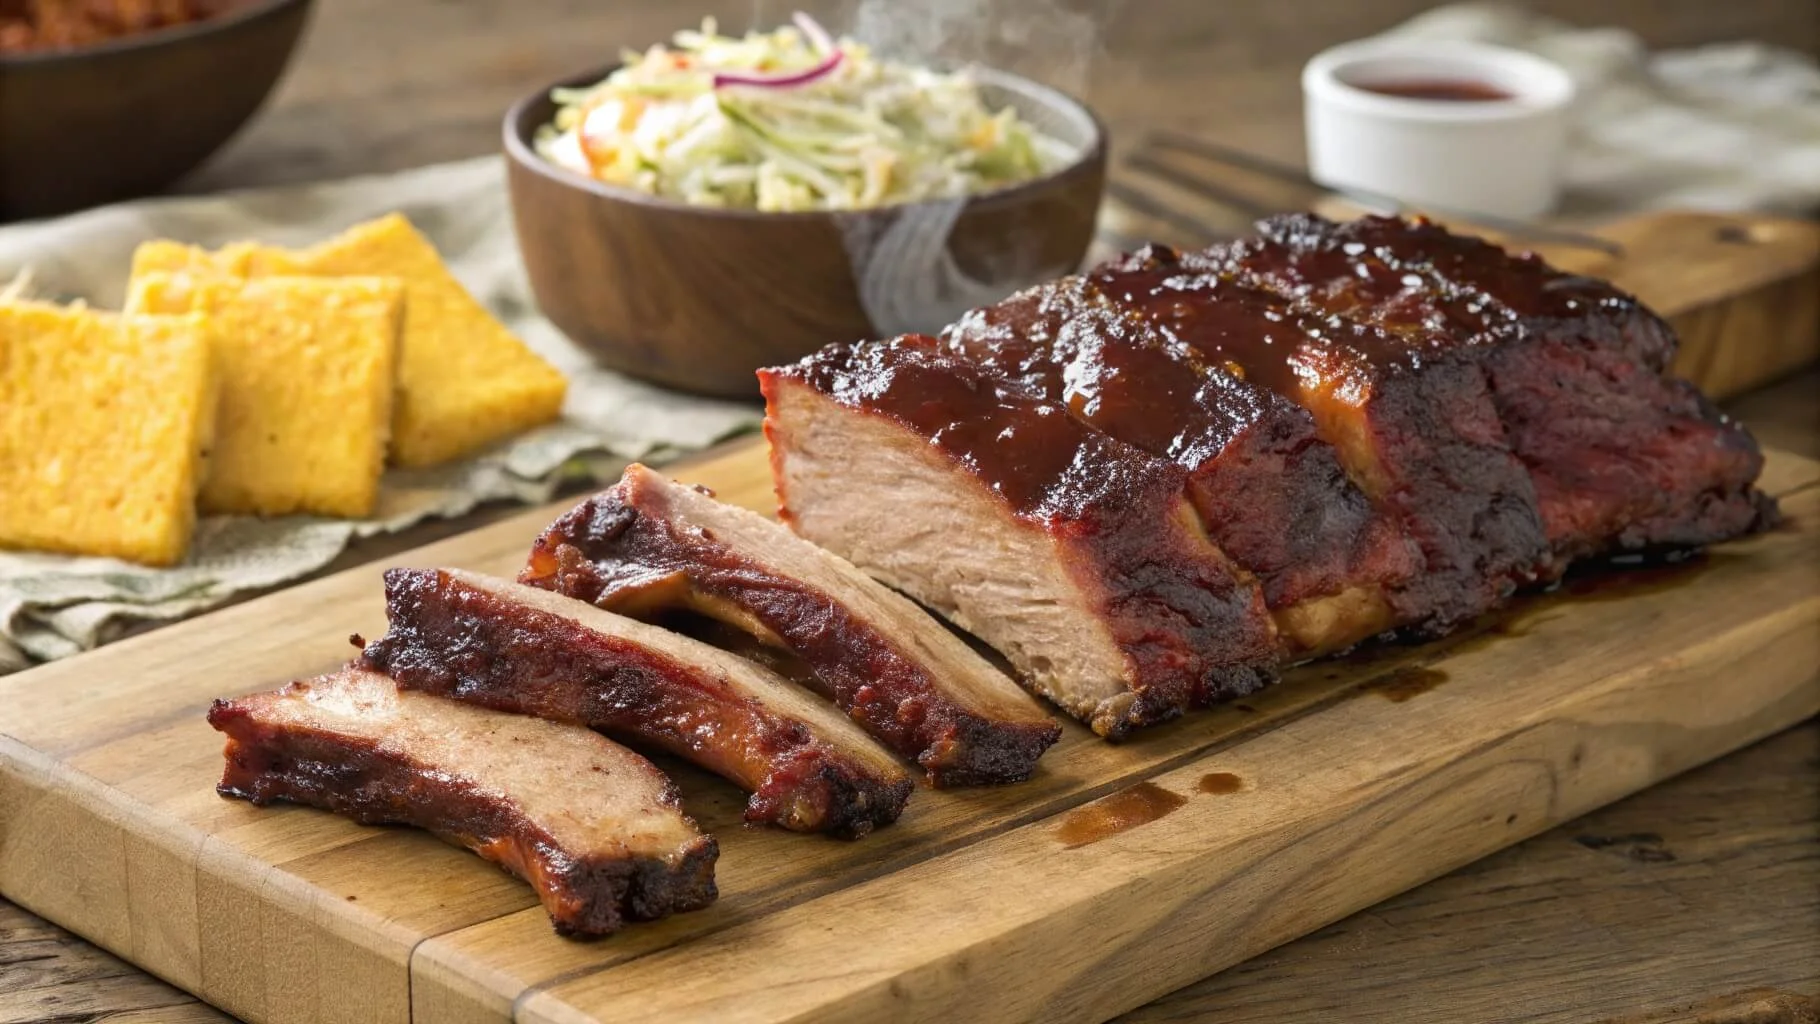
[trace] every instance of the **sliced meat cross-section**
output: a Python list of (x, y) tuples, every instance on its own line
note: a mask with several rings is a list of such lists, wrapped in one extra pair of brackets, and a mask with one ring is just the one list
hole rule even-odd
[(1029, 695), (939, 622), (849, 563), (756, 513), (724, 503), (634, 463), (615, 487), (586, 500), (551, 525), (537, 541), (520, 581), (584, 600), (608, 610), (657, 621), (681, 608), (727, 624), (797, 659), (821, 687), (866, 730), (897, 753), (919, 763), (942, 785), (1012, 782), (1028, 777), (1041, 753), (1060, 736), (1060, 728)]
[(1187, 708), (1252, 691), (1273, 677), (1280, 649), (1256, 579), (1231, 564), (1207, 536), (1183, 495), (1185, 473), (1180, 467), (1098, 432), (1037, 394), (946, 352), (933, 337), (909, 336), (888, 342), (831, 347), (792, 366), (759, 372), (782, 516), (796, 531), (944, 615), (1003, 654), (1035, 690), (1107, 737), (1175, 716)]
[(1318, 437), (1312, 416), (1294, 402), (1202, 358), (1142, 315), (1118, 308), (1088, 279), (1076, 277), (1042, 285), (971, 313), (942, 335), (945, 347), (974, 364), (1027, 385), (1108, 435), (1187, 469), (1186, 492), (1210, 537), (1228, 558), (1257, 577), (1289, 654), (1297, 659), (1344, 648), (1396, 625), (1386, 594), (1408, 581), (1422, 563), (1410, 540), (1347, 477), (1332, 446)]
[(618, 739), (671, 753), (727, 778), (753, 794), (745, 816), (791, 829), (857, 836), (897, 819), (915, 783), (901, 766), (833, 707), (757, 665), (699, 641), (541, 589), (461, 571), (392, 569), (385, 576), (390, 630), (364, 647), (365, 663), (392, 675), (401, 686), (498, 709), (595, 727)]
[(487, 710), (400, 689), (383, 674), (351, 667), (334, 674), (241, 698), (214, 702), (208, 721), (229, 737), (220, 793), (263, 804), (282, 800), (332, 810), (367, 824), (408, 824), (428, 829), (529, 881), (559, 933), (582, 936), (610, 934), (626, 919), (646, 920), (703, 907), (715, 900), (716, 843), (683, 814), (675, 788), (649, 761), (587, 729)]

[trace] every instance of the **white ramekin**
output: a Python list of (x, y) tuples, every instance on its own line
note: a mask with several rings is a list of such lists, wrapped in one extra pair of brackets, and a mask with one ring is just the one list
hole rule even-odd
[[(1533, 54), (1492, 45), (1458, 42), (1369, 40), (1340, 46), (1317, 55), (1306, 65), (1302, 77), (1310, 174), (1326, 187), (1391, 197), (1417, 207), (1527, 218), (1547, 213), (1556, 203), (1574, 85), (1564, 68)], [(1492, 86), (1512, 98), (1484, 101), (1415, 99), (1367, 91), (1358, 84), (1417, 80), (1470, 81)]]

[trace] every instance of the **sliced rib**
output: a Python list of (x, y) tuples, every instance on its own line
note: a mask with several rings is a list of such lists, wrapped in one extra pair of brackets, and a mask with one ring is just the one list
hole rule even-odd
[(1400, 622), (1429, 631), (1441, 631), (1495, 606), (1534, 577), (1545, 550), (1532, 482), (1507, 445), (1480, 366), (1473, 360), (1436, 358), (1371, 325), (1311, 314), (1284, 297), (1242, 285), (1252, 248), (1188, 255), (1155, 246), (1093, 272), (1093, 281), (1119, 306), (1145, 317), (1204, 358), (1301, 405), (1311, 413), (1320, 436), (1334, 446), (1353, 483), (1388, 512), (1420, 549), (1424, 569), (1390, 597)]
[(858, 836), (898, 818), (914, 784), (899, 765), (833, 708), (751, 662), (690, 638), (541, 589), (458, 570), (392, 570), (385, 574), (390, 630), (364, 648), (366, 664), (392, 675), (403, 686), (503, 710), (591, 726), (634, 745), (644, 744), (685, 758), (734, 782), (753, 794), (745, 817), (795, 830)]
[(1273, 627), (1255, 581), (1235, 569), (1208, 540), (1183, 496), (1185, 474), (1179, 467), (1094, 431), (1051, 402), (941, 350), (935, 339), (917, 336), (870, 344), (832, 346), (789, 367), (759, 371), (767, 403), (766, 429), (784, 519), (794, 530), (941, 613), (1003, 654), (1035, 690), (1107, 737), (1175, 716), (1190, 706), (1249, 692), (1271, 679), (1278, 654)]
[(1672, 330), (1634, 298), (1601, 281), (1560, 273), (1532, 255), (1516, 256), (1480, 239), (1457, 235), (1429, 222), (1374, 218), (1339, 224), (1306, 214), (1271, 219), (1258, 225), (1265, 238), (1241, 261), (1271, 287), (1296, 292), (1328, 311), (1374, 324), (1431, 350), (1439, 338), (1482, 364), (1507, 443), (1532, 476), (1551, 552), (1550, 575), (1558, 574), (1572, 559), (1614, 550), (1702, 545), (1750, 531), (1775, 518), (1773, 502), (1752, 488), (1763, 462), (1753, 438), (1715, 409), (1687, 382), (1663, 375), (1677, 343)]
[(217, 791), (261, 805), (283, 800), (328, 809), (367, 824), (397, 823), (422, 827), (503, 867), (532, 885), (559, 934), (583, 936), (611, 934), (624, 919), (645, 920), (704, 907), (715, 899), (716, 842), (683, 814), (675, 787), (651, 762), (585, 728), (501, 713), (401, 690), (383, 674), (352, 667), (272, 692), (214, 702), (208, 722), (227, 736), (226, 767)]
[(1116, 310), (1087, 278), (1071, 277), (1025, 291), (993, 306), (971, 312), (941, 336), (946, 347), (974, 364), (1024, 383), (1111, 437), (1176, 462), (1187, 470), (1187, 493), (1211, 539), (1236, 563), (1257, 576), (1282, 638), (1294, 656), (1305, 657), (1346, 647), (1396, 625), (1386, 593), (1408, 582), (1419, 566), (1419, 554), (1390, 517), (1381, 513), (1346, 476), (1331, 445), (1318, 438), (1312, 416), (1297, 404), (1208, 362), (1145, 318)]
[(1028, 777), (1038, 758), (1060, 735), (1060, 728), (1033, 699), (953, 633), (906, 599), (872, 579), (844, 559), (793, 534), (778, 523), (632, 464), (614, 488), (589, 498), (551, 525), (536, 542), (520, 581), (649, 621), (683, 609), (729, 624), (797, 658), (844, 711), (889, 748), (922, 765), (938, 785), (1014, 782)]

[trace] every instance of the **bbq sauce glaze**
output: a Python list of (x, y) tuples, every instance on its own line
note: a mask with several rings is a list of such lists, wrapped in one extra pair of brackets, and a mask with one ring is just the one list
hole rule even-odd
[(792, 378), (836, 403), (899, 423), (992, 492), (1014, 516), (1064, 545), (1066, 564), (1092, 567), (1083, 592), (1100, 605), (1115, 641), (1132, 664), (1129, 677), (1140, 697), (1115, 720), (1095, 720), (1103, 735), (1122, 736), (1130, 726), (1160, 721), (1190, 706), (1251, 692), (1274, 674), (1278, 651), (1262, 593), (1250, 579), (1240, 579), (1205, 535), (1184, 523), (1186, 469), (1099, 432), (1023, 383), (1001, 379), (942, 350), (938, 338), (908, 334), (885, 342), (830, 346), (763, 381), (772, 396), (779, 380)]
[(1472, 80), (1435, 78), (1413, 78), (1376, 82), (1350, 82), (1357, 89), (1382, 95), (1429, 101), (1456, 102), (1498, 102), (1513, 99), (1514, 94), (1487, 83)]
[(791, 369), (818, 391), (852, 407), (883, 413), (904, 423), (977, 474), (1016, 514), (1044, 523), (1066, 522), (1085, 537), (1116, 536), (1119, 524), (1136, 509), (1165, 510), (1183, 491), (1185, 470), (1094, 430), (1021, 383), (1001, 380), (942, 351), (937, 338), (909, 335), (864, 346), (833, 346)]
[[(1194, 308), (1193, 295), (1155, 295), (1157, 281), (1107, 272), (1095, 278), (1073, 277), (970, 313), (941, 336), (945, 348), (996, 374), (1027, 383), (1101, 432), (1189, 469), (1188, 495), (1220, 549), (1259, 577), (1271, 608), (1287, 607), (1309, 597), (1337, 593), (1359, 574), (1402, 579), (1409, 571), (1398, 558), (1399, 545), (1383, 545), (1369, 502), (1346, 479), (1331, 449), (1316, 442), (1313, 418), (1300, 405), (1243, 376), (1244, 367), (1212, 365), (1173, 332), (1182, 325), (1161, 317), (1182, 302)], [(1095, 283), (1110, 283), (1110, 295)]]
[(362, 663), (395, 678), (400, 686), (510, 712), (579, 723), (622, 738), (632, 738), (721, 775), (753, 794), (745, 818), (793, 829), (856, 837), (897, 819), (914, 785), (909, 777), (833, 747), (800, 720), (767, 709), (712, 672), (703, 672), (665, 653), (484, 590), (441, 570), (391, 569), (385, 575), (390, 630), (363, 648)]
[(1285, 299), (1232, 281), (1227, 268), (1209, 260), (1183, 259), (1184, 254), (1153, 245), (1127, 259), (1122, 266), (1101, 268), (1092, 279), (1114, 305), (1150, 320), (1206, 362), (1244, 380), (1299, 402), (1313, 362), (1333, 359), (1360, 367), (1386, 367), (1410, 362), (1418, 352), (1395, 336), (1363, 324), (1319, 317)]
[(1025, 293), (970, 313), (942, 335), (943, 346), (969, 362), (1035, 387), (1046, 400), (1066, 405), (1079, 418), (1116, 439), (1192, 468), (1218, 455), (1275, 409), (1252, 385), (1208, 367), (1196, 352), (1176, 342), (1146, 316), (1112, 305), (1088, 278), (1069, 278), (1052, 287)]

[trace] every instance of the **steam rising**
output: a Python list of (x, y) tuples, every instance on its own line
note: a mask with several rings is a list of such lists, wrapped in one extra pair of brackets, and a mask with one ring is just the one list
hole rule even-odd
[(1077, 94), (1085, 92), (1100, 39), (1098, 19), (1078, 5), (1053, 0), (861, 0), (850, 34), (890, 57), (934, 65), (982, 64), (1009, 70)]
[[(1087, 91), (1093, 59), (1102, 51), (1102, 27), (1122, 0), (847, 0), (831, 11), (824, 5), (815, 5), (818, 14), (828, 11), (827, 25), (870, 45), (881, 56), (940, 68), (976, 63), (1014, 72), (1080, 96)], [(785, 21), (802, 0), (753, 0), (754, 27), (767, 27)]]

